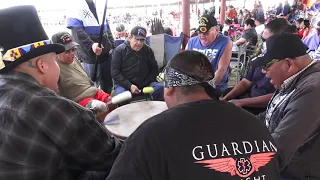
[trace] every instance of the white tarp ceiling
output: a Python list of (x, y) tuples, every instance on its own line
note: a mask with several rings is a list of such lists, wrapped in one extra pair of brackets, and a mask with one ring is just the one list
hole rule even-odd
[[(37, 9), (65, 9), (72, 8), (72, 4), (82, 0), (11, 0), (9, 1), (1, 2), (0, 7), (0, 8), (4, 8), (12, 6), (23, 5), (32, 5), (36, 6)], [(108, 7), (132, 6), (151, 5), (158, 5), (168, 3), (172, 3), (180, 1), (178, 0), (141, 0), (137, 1), (133, 0), (108, 0)], [(103, 3), (104, 5), (105, 0), (93, 0), (100, 4)]]

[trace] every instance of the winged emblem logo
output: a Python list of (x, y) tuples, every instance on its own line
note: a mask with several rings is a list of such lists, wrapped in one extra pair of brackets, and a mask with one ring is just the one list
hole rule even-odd
[(253, 173), (256, 171), (259, 171), (259, 168), (264, 166), (268, 164), (274, 156), (276, 152), (267, 152), (269, 153), (264, 153), (254, 154), (249, 157), (251, 158), (244, 158), (234, 159), (230, 157), (231, 158), (223, 158), (207, 160), (197, 161), (195, 163), (203, 164), (207, 164), (204, 167), (217, 171), (230, 173), (232, 177), (233, 176), (237, 175), (240, 177), (244, 178), (248, 177)]

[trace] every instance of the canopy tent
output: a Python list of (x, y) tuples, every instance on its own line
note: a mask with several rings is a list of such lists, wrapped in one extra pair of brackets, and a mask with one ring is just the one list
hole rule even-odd
[[(177, 0), (159, 0), (155, 1), (151, 0), (141, 0), (137, 1), (127, 0), (108, 0), (108, 7), (115, 7), (132, 6), (145, 6), (156, 5), (167, 4), (176, 3), (179, 1)], [(101, 0), (96, 0), (99, 1)]]
[[(64, 5), (66, 4), (66, 0), (11, 0), (9, 1), (1, 2), (1, 4), (0, 8), (5, 8), (13, 6), (24, 5), (34, 5), (39, 11), (39, 9), (44, 10), (50, 10), (63, 9), (67, 9), (65, 8), (69, 6)], [(68, 0), (73, 2), (76, 0)]]

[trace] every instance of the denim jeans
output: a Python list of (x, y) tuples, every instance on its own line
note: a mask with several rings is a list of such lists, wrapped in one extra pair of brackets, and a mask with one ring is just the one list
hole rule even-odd
[[(154, 92), (151, 95), (152, 99), (156, 101), (163, 101), (164, 99), (164, 86), (158, 82), (153, 82), (148, 85), (154, 88)], [(117, 95), (125, 91), (126, 91), (128, 90), (118, 85), (115, 85), (115, 88), (114, 95)]]

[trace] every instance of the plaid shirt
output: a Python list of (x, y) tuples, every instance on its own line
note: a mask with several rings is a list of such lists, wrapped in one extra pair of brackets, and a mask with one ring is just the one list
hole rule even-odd
[(85, 171), (89, 170), (98, 171), (108, 171), (111, 167), (118, 154), (120, 147), (119, 141), (110, 136), (106, 131), (96, 120), (92, 112), (71, 101), (58, 96), (52, 91), (39, 85), (35, 79), (27, 74), (15, 72), (5, 74), (0, 74), (0, 161), (0, 179), (7, 180), (61, 180), (72, 179), (68, 173), (70, 169), (74, 170)]
[(314, 59), (310, 64), (295, 74), (285, 80), (281, 86), (281, 89), (282, 91), (289, 87), (291, 84), (295, 79), (295, 78), (303, 72), (308, 68), (315, 63)]

